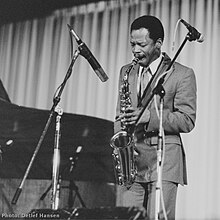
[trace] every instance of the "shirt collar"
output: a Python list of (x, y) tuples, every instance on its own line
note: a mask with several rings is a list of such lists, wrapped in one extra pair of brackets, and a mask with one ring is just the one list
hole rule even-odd
[(160, 64), (163, 57), (162, 52), (159, 57), (160, 58), (158, 58), (149, 65), (149, 66), (151, 70), (152, 74), (156, 74), (155, 73), (157, 70)]

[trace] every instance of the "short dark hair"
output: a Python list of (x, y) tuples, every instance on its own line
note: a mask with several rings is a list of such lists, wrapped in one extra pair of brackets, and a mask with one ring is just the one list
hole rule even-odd
[(149, 32), (149, 37), (155, 42), (160, 38), (161, 38), (163, 42), (164, 38), (164, 29), (162, 24), (160, 20), (157, 18), (153, 16), (148, 15), (144, 15), (144, 16), (139, 17), (133, 21), (131, 25), (130, 32), (134, 31), (132, 30), (137, 30), (142, 28), (146, 28)]

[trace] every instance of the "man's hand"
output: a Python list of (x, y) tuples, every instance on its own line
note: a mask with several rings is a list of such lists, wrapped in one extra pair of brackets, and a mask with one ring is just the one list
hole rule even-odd
[[(134, 125), (139, 116), (141, 112), (142, 108), (133, 109), (135, 108), (132, 107), (128, 107), (130, 108), (127, 108), (125, 113), (118, 115), (120, 116), (116, 119), (119, 120), (126, 125)], [(150, 116), (150, 111), (146, 109), (142, 115), (138, 122), (138, 124), (145, 123), (149, 122)]]

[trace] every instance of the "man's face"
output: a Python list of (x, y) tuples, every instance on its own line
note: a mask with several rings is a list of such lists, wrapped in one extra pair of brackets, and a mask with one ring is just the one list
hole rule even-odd
[(138, 63), (142, 66), (146, 67), (147, 66), (153, 61), (159, 57), (160, 53), (160, 44), (158, 48), (158, 42), (155, 43), (149, 36), (149, 31), (145, 28), (140, 28), (142, 29), (134, 30), (132, 31), (130, 35), (130, 42), (133, 55), (140, 60), (139, 61)]

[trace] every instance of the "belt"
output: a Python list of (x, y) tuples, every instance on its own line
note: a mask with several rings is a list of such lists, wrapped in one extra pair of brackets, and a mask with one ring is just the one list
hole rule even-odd
[(159, 135), (159, 132), (158, 131), (154, 131), (146, 132), (146, 130), (143, 134), (143, 137), (147, 137), (151, 138), (149, 137), (154, 137)]
[[(151, 131), (147, 131), (145, 126), (141, 126), (143, 127), (138, 127), (140, 128), (136, 129), (135, 135), (137, 138), (138, 139), (143, 139), (155, 137), (158, 137), (159, 133), (159, 131), (158, 130), (154, 131), (156, 130)], [(169, 135), (173, 135), (177, 136), (175, 135), (179, 136), (179, 134), (177, 133), (173, 133), (164, 131), (164, 133), (166, 136)]]
[[(143, 137), (150, 137), (148, 138), (153, 137), (154, 137), (159, 135), (159, 131), (153, 131), (147, 132), (144, 128)], [(178, 134), (177, 134), (169, 132), (164, 131), (164, 134), (167, 135), (180, 135)]]

